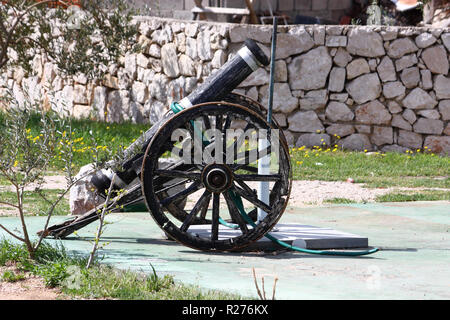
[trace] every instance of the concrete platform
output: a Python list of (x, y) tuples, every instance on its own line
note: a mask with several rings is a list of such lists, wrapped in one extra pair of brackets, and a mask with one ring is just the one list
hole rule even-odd
[[(101, 241), (105, 246), (98, 255), (103, 258), (102, 263), (109, 264), (121, 269), (128, 269), (151, 274), (153, 266), (159, 275), (170, 274), (177, 281), (198, 286), (205, 289), (215, 289), (238, 293), (243, 296), (257, 298), (252, 272), (254, 267), (258, 279), (264, 276), (267, 294), (271, 297), (273, 278), (278, 277), (276, 296), (277, 300), (288, 299), (296, 300), (303, 299), (410, 299), (450, 299), (450, 201), (437, 201), (431, 202), (377, 203), (338, 205), (301, 208), (289, 207), (280, 219), (280, 224), (295, 224), (316, 226), (368, 237), (370, 247), (379, 247), (380, 251), (369, 256), (353, 257), (313, 255), (293, 251), (218, 253), (206, 253), (191, 249), (174, 242), (161, 239), (161, 230), (147, 213), (129, 213), (113, 214), (107, 217), (108, 223)], [(95, 235), (97, 223), (78, 231), (78, 235), (66, 240), (47, 240), (51, 244), (61, 243), (70, 252), (87, 255), (92, 245), (91, 241)], [(45, 217), (27, 217), (27, 223), (31, 234), (41, 229), (45, 222)], [(0, 217), (1, 224), (12, 229), (21, 230), (18, 217)], [(67, 217), (53, 217), (51, 223), (63, 221)], [(0, 237), (12, 238), (0, 229)]]
[[(290, 245), (302, 248), (311, 249), (339, 249), (364, 248), (368, 248), (368, 238), (345, 232), (335, 230), (331, 228), (320, 227), (295, 223), (278, 223), (270, 233), (273, 237)], [(248, 251), (265, 251), (276, 250), (284, 247), (272, 241), (266, 237), (264, 237), (239, 251), (243, 252)], [(211, 225), (197, 225), (190, 227), (188, 231), (202, 237), (210, 237), (211, 233)], [(239, 236), (241, 232), (219, 224), (219, 239), (223, 240), (234, 237)]]

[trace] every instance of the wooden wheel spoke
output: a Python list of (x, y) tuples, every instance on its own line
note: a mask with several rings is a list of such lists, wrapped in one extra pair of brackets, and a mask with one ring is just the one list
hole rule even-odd
[[(235, 160), (238, 164), (247, 165), (251, 163), (253, 163), (262, 158), (271, 154), (271, 148), (270, 146), (260, 151), (256, 149), (248, 150), (236, 154), (236, 160)], [(257, 156), (255, 157), (251, 157), (255, 155)]]
[(230, 165), (230, 166), (233, 171), (242, 170), (243, 170), (254, 173), (258, 173), (258, 168), (256, 167), (250, 166), (246, 164), (232, 164), (234, 165)]
[(164, 206), (166, 206), (171, 203), (181, 198), (182, 197), (186, 197), (200, 189), (202, 185), (201, 185), (200, 181), (196, 181), (193, 183), (187, 188), (182, 191), (171, 196), (161, 201), (161, 205)]
[(165, 177), (180, 178), (184, 178), (192, 180), (199, 180), (200, 178), (200, 173), (182, 171), (180, 170), (175, 170), (157, 169), (154, 171), (156, 175)]
[(207, 115), (203, 115), (202, 118), (203, 118), (203, 122), (205, 126), (206, 131), (207, 130), (211, 129), (211, 123), (209, 117)]
[(205, 190), (205, 191), (195, 205), (191, 211), (186, 217), (181, 227), (180, 226), (180, 230), (184, 232), (188, 230), (189, 227), (193, 221), (193, 219), (200, 210), (204, 208), (208, 208), (209, 203), (211, 198), (211, 194), (212, 193), (207, 190)]
[(241, 215), (236, 205), (233, 200), (230, 196), (228, 192), (224, 192), (223, 195), (226, 201), (229, 211), (230, 215), (235, 222), (236, 222), (243, 233), (244, 234), (248, 233), (249, 230), (245, 221)]
[(235, 178), (240, 180), (243, 181), (277, 181), (281, 179), (281, 176), (278, 174), (241, 174), (239, 175), (235, 175)]
[(213, 196), (212, 218), (211, 229), (211, 240), (213, 243), (218, 240), (219, 228), (219, 219), (220, 199), (220, 194), (218, 193), (214, 193)]
[[(233, 152), (236, 156), (236, 153), (235, 153), (242, 143), (243, 143), (244, 139), (239, 139), (243, 137), (241, 136), (237, 138), (236, 139), (231, 145), (226, 148), (226, 153), (230, 153)], [(243, 131), (244, 133), (251, 128), (255, 126), (251, 123), (247, 123), (247, 124)], [(240, 142), (239, 144), (238, 146), (238, 142)]]
[(256, 206), (257, 207), (263, 210), (268, 213), (272, 212), (272, 208), (264, 202), (260, 201), (254, 193), (250, 194), (244, 190), (236, 186), (232, 189), (245, 199)]
[(171, 189), (184, 184), (189, 182), (191, 180), (187, 179), (185, 179), (178, 182), (172, 184), (168, 186), (163, 186), (162, 189), (159, 189), (155, 190), (155, 194), (159, 194), (163, 192), (165, 192)]
[(249, 194), (255, 194), (254, 190), (249, 187), (243, 180), (238, 177), (235, 176), (235, 180), (244, 190), (246, 192)]
[(224, 124), (223, 129), (224, 133), (228, 128), (229, 130), (230, 124), (231, 126), (232, 116), (230, 114), (227, 114), (226, 120)]
[(217, 130), (222, 131), (223, 117), (220, 113), (219, 115), (216, 115), (215, 128)]

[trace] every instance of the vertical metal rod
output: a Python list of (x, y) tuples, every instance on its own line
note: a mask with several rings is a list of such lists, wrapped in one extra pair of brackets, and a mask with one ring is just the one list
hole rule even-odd
[[(267, 121), (271, 126), (272, 120), (273, 98), (274, 87), (275, 65), (277, 35), (278, 20), (277, 17), (273, 17), (273, 30), (271, 51), (270, 78), (269, 91), (268, 106)], [(265, 181), (261, 181), (259, 184), (258, 195), (258, 199), (267, 204), (269, 204), (270, 200), (270, 187), (269, 182)], [(270, 165), (271, 155), (269, 154), (258, 160), (258, 174), (270, 174)], [(264, 137), (260, 137), (258, 142), (258, 146), (259, 150), (265, 150), (269, 145), (268, 137), (270, 136), (270, 126), (269, 128), (269, 134)], [(258, 207), (257, 216), (258, 222), (262, 221), (267, 215), (268, 213)]]

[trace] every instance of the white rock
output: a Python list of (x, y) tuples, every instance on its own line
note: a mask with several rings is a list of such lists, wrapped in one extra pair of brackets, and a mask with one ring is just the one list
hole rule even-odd
[(415, 54), (410, 54), (412, 55), (406, 55), (396, 61), (396, 69), (397, 71), (401, 71), (406, 68), (410, 67), (417, 64), (418, 62), (417, 58)]
[(395, 127), (410, 131), (412, 130), (412, 128), (411, 124), (404, 119), (401, 115), (397, 114), (394, 114), (392, 120), (391, 124), (394, 128)]
[(446, 50), (442, 45), (432, 47), (428, 48), (423, 51), (421, 56), (427, 67), (432, 73), (438, 74), (442, 74), (447, 75), (449, 70), (449, 63)]
[(439, 100), (444, 99), (450, 99), (450, 78), (448, 77), (444, 77), (443, 75), (439, 75), (435, 77), (434, 82), (434, 90), (436, 94), (436, 96)]
[(426, 92), (422, 89), (420, 88), (416, 88), (410, 92), (402, 102), (405, 107), (409, 109), (432, 109), (439, 103), (434, 99)]
[(401, 82), (397, 81), (395, 82), (388, 82), (383, 85), (383, 94), (385, 98), (389, 99), (397, 97), (402, 95), (405, 94), (405, 86), (403, 86)]
[(427, 138), (426, 136), (424, 143), (424, 147), (426, 146), (432, 152), (441, 154), (446, 155), (450, 154), (450, 137), (448, 136), (428, 136)]
[(323, 131), (324, 128), (316, 113), (313, 111), (308, 111), (304, 112), (300, 111), (295, 113), (288, 117), (289, 129), (290, 131), (299, 132), (306, 132), (317, 133), (317, 131)]
[(208, 61), (212, 59), (211, 47), (210, 38), (210, 32), (208, 31), (200, 31), (197, 36), (197, 49), (198, 57), (203, 61)]
[(86, 86), (77, 84), (75, 84), (73, 94), (73, 100), (75, 104), (80, 104), (87, 105), (89, 102), (87, 95), (87, 93)]
[(383, 44), (383, 40), (379, 34), (371, 30), (364, 28), (352, 28), (348, 34), (348, 40), (347, 49), (350, 54), (357, 55), (365, 57), (375, 57), (384, 56), (385, 52)]
[(367, 62), (364, 58), (362, 58), (354, 60), (347, 65), (347, 79), (353, 79), (363, 74), (371, 73), (370, 72), (370, 68)]
[(394, 67), (394, 65), (391, 59), (387, 56), (385, 56), (381, 61), (377, 68), (377, 71), (382, 82), (395, 81), (397, 80), (396, 71)]
[(447, 48), (448, 52), (450, 52), (450, 33), (444, 33), (441, 35), (442, 41), (443, 43), (446, 48)]
[(340, 137), (344, 137), (349, 135), (355, 133), (355, 129), (353, 125), (343, 124), (333, 124), (329, 126), (328, 126), (326, 130), (327, 133), (331, 135), (335, 135)]
[(398, 59), (399, 58), (403, 57), (404, 55), (412, 53), (418, 51), (417, 47), (411, 39), (407, 38), (402, 38), (394, 41), (389, 45), (388, 50), (388, 55), (392, 58)]
[(360, 151), (365, 151), (363, 150), (371, 151), (372, 149), (372, 145), (369, 139), (365, 134), (356, 133), (338, 141), (338, 146), (344, 149)]
[(450, 100), (441, 100), (439, 104), (439, 111), (442, 116), (442, 119), (446, 121), (446, 120), (450, 120)]
[(406, 109), (403, 113), (402, 115), (404, 119), (405, 119), (411, 124), (415, 123), (417, 119), (417, 118), (414, 112), (410, 109)]
[(420, 72), (418, 68), (416, 67), (410, 67), (412, 68), (407, 68), (403, 70), (400, 77), (402, 82), (405, 86), (405, 87), (409, 89), (417, 87), (420, 81)]
[(186, 41), (186, 50), (185, 52), (190, 58), (195, 59), (197, 58), (197, 40), (192, 38), (187, 38)]
[(185, 76), (195, 76), (195, 72), (194, 61), (188, 56), (184, 54), (181, 54), (179, 58), (179, 63), (180, 73)]
[(433, 84), (431, 71), (427, 70), (420, 70), (421, 76), (422, 85), (422, 89), (427, 90), (428, 90), (433, 88)]
[(444, 129), (444, 125), (443, 121), (439, 120), (423, 118), (419, 118), (415, 124), (414, 124), (413, 128), (415, 133), (432, 134), (438, 135), (442, 134), (442, 133)]
[(92, 102), (92, 105), (93, 111), (97, 119), (103, 121), (105, 120), (105, 115), (107, 99), (107, 93), (108, 89), (102, 86), (98, 86), (94, 88), (93, 104)]
[[(286, 83), (274, 83), (273, 108), (273, 112), (280, 112), (288, 114), (295, 110), (298, 106), (298, 98), (293, 97), (288, 84)], [(269, 88), (267, 84), (260, 89), (260, 101), (266, 108), (268, 99), (268, 94)]]
[(162, 64), (164, 72), (168, 77), (173, 78), (178, 77), (180, 74), (180, 69), (178, 64), (178, 60), (176, 50), (176, 46), (172, 43), (168, 43), (161, 48), (161, 56)]
[(329, 47), (346, 47), (347, 45), (347, 37), (345, 36), (327, 36), (326, 39), (326, 46)]
[(314, 110), (322, 108), (327, 104), (328, 98), (327, 90), (323, 89), (324, 90), (319, 90), (311, 91), (307, 92), (304, 97), (300, 99), (300, 109), (303, 110)]
[(422, 33), (416, 37), (415, 41), (416, 45), (420, 48), (425, 48), (430, 46), (434, 44), (437, 40), (432, 34), (428, 33)]
[(75, 179), (79, 181), (70, 189), (69, 200), (70, 211), (72, 215), (80, 215), (85, 213), (99, 205), (105, 200), (97, 195), (95, 186), (91, 182), (94, 176), (94, 167), (91, 163), (80, 168), (80, 172), (76, 175)]
[(327, 48), (322, 46), (311, 50), (307, 53), (294, 58), (288, 67), (289, 73), (289, 82), (293, 90), (299, 89), (308, 90), (312, 90), (324, 88), (330, 71), (332, 66), (332, 59), (328, 52)]
[(423, 110), (419, 110), (417, 113), (425, 118), (437, 120), (440, 119), (440, 112), (435, 109), (427, 109)]
[(309, 134), (304, 134), (299, 137), (296, 143), (296, 147), (302, 147), (304, 146), (308, 148), (319, 147), (326, 147), (330, 145), (331, 141), (330, 136), (327, 134), (307, 133)]
[(131, 97), (132, 101), (144, 104), (148, 97), (148, 93), (147, 86), (143, 83), (138, 81), (134, 81), (132, 86), (131, 93)]
[(333, 60), (335, 64), (340, 67), (346, 67), (349, 62), (352, 61), (352, 57), (345, 49), (341, 48), (339, 48), (336, 53)]
[(125, 67), (125, 74), (127, 74), (130, 79), (135, 79), (137, 76), (137, 71), (136, 54), (127, 54), (125, 57), (124, 65)]
[(277, 44), (276, 59), (284, 59), (290, 56), (302, 53), (307, 51), (314, 47), (314, 42), (310, 35), (305, 31), (304, 27), (297, 27), (290, 30), (289, 33), (280, 33), (277, 37)]
[(363, 124), (376, 124), (380, 125), (389, 123), (392, 117), (387, 108), (381, 103), (377, 100), (375, 100), (362, 105), (358, 106), (355, 111), (356, 121)]
[(340, 92), (344, 90), (346, 75), (346, 69), (344, 68), (335, 67), (331, 70), (329, 80), (328, 90), (332, 92)]
[(224, 50), (217, 50), (214, 54), (211, 64), (213, 68), (220, 68), (226, 62), (227, 56)]
[(376, 99), (380, 96), (382, 90), (380, 81), (376, 73), (369, 73), (371, 74), (366, 74), (359, 77), (348, 83), (346, 87), (347, 91), (355, 102), (359, 104)]
[(331, 101), (328, 105), (325, 112), (326, 118), (332, 121), (332, 122), (343, 121), (350, 121), (354, 119), (354, 114), (346, 104), (339, 102)]
[(397, 143), (402, 146), (412, 149), (418, 149), (422, 148), (423, 140), (421, 135), (420, 134), (404, 130), (399, 130), (398, 141)]
[(374, 126), (372, 135), (370, 137), (370, 141), (374, 144), (378, 146), (380, 146), (386, 144), (392, 144), (393, 142), (393, 129), (392, 127), (388, 127)]
[(242, 26), (238, 25), (229, 29), (229, 33), (231, 42), (236, 43), (244, 42), (248, 38), (256, 40), (258, 42), (267, 44), (271, 43), (272, 28), (268, 26), (266, 27), (247, 25)]
[(269, 73), (263, 68), (259, 68), (254, 72), (247, 77), (242, 83), (240, 83), (238, 87), (260, 86), (270, 83), (269, 82)]

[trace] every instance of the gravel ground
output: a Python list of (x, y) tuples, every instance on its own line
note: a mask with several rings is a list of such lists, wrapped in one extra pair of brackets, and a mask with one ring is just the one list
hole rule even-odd
[[(312, 181), (306, 180), (294, 180), (288, 205), (297, 207), (322, 205), (327, 200), (335, 198), (343, 198), (358, 202), (373, 202), (377, 196), (389, 193), (395, 190), (419, 190), (421, 189), (403, 188), (364, 188), (362, 184), (346, 182)], [(45, 177), (45, 182), (42, 189), (64, 189), (66, 186), (66, 181), (64, 176), (59, 176), (55, 175)], [(13, 190), (12, 187), (0, 186), (0, 191), (8, 189)], [(249, 182), (249, 186), (256, 189), (258, 184)], [(190, 198), (193, 200), (198, 198), (196, 193)], [(31, 186), (28, 190), (34, 190)], [(201, 192), (197, 194), (200, 196)]]
[[(67, 299), (67, 297), (60, 292), (60, 290), (45, 287), (43, 280), (26, 272), (25, 279), (15, 282), (10, 282), (0, 281), (0, 300), (56, 300)], [(0, 276), (6, 271), (19, 272), (13, 265), (8, 266), (0, 267)]]

